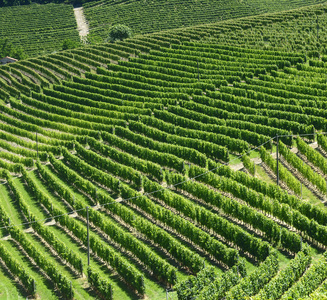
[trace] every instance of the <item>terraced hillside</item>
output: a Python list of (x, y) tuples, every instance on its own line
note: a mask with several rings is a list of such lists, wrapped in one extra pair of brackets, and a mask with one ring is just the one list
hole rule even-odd
[(8, 39), (15, 46), (22, 47), (25, 52), (28, 56), (34, 56), (44, 54), (62, 49), (62, 44), (65, 39), (69, 39), (73, 41), (79, 42), (79, 37), (76, 28), (76, 23), (73, 11), (73, 6), (61, 4), (53, 4), (42, 5), (36, 4), (13, 7), (6, 7), (0, 8), (0, 40)]
[[(193, 40), (209, 43), (217, 43), (227, 45), (258, 49), (275, 50), (290, 52), (300, 52), (308, 56), (308, 58), (321, 56), (326, 54), (326, 5), (324, 4), (284, 12), (251, 17), (247, 17), (234, 20), (228, 20), (212, 24), (206, 24), (198, 26), (155, 33), (150, 36), (162, 39), (174, 39), (178, 40), (180, 35), (182, 35), (181, 39), (187, 41)], [(322, 58), (323, 62), (326, 59)]]
[[(84, 11), (86, 15), (86, 19), (91, 29), (88, 39), (91, 43), (108, 38), (108, 31), (113, 24), (122, 23), (130, 26), (135, 34), (154, 32), (170, 29), (220, 21), (230, 19), (261, 14), (266, 12), (279, 11), (324, 2), (319, 0), (311, 1), (273, 1), (269, 2), (255, 1), (201, 1), (175, 1), (154, 1), (150, 2), (132, 1), (93, 1), (84, 4)], [(72, 5), (51, 3), (45, 5), (35, 4), (0, 8), (0, 41), (7, 39), (16, 47), (21, 47), (29, 58), (31, 57), (54, 52), (62, 49), (63, 40), (68, 40), (78, 43), (79, 39)], [(315, 19), (311, 20), (307, 19), (308, 23), (305, 25), (301, 23), (304, 33), (301, 31), (301, 45), (316, 36), (315, 31)], [(267, 41), (269, 35), (264, 35), (264, 44), (275, 46), (280, 44), (279, 40)], [(322, 19), (319, 24), (322, 37), (325, 29), (325, 23)], [(281, 34), (279, 28), (275, 28), (273, 37), (277, 37)], [(298, 50), (300, 47), (291, 47), (290, 45), (287, 50)], [(258, 36), (256, 32), (252, 32), (248, 36)], [(323, 39), (320, 44), (324, 45)]]
[[(54, 299), (61, 298), (166, 299), (166, 288), (175, 290), (168, 297), (208, 299), (242, 299), (246, 297), (280, 299), (314, 297), (321, 299), (326, 294), (327, 274), (326, 254), (327, 238), (326, 184), (327, 160), (326, 115), (326, 81), (323, 61), (305, 54), (239, 47), (228, 45), (229, 28), (238, 28), (241, 21), (223, 23), (129, 39), (119, 43), (91, 46), (18, 62), (0, 68), (0, 162), (2, 183), (0, 187), (0, 275), (1, 297)], [(259, 17), (242, 19), (244, 25), (254, 23)], [(215, 43), (225, 30), (225, 43)], [(277, 16), (262, 16), (261, 30), (266, 19)], [(277, 182), (277, 152), (279, 187)], [(308, 8), (307, 13), (309, 17), (313, 10)]]
[(90, 2), (83, 4), (85, 13), (91, 29), (89, 39), (91, 40), (97, 37), (108, 38), (108, 31), (111, 26), (117, 24), (124, 24), (129, 26), (135, 34), (141, 34), (155, 32), (174, 28), (178, 28), (196, 25), (216, 22), (224, 20), (256, 15), (271, 12), (282, 11), (325, 2), (320, 0), (306, 1), (301, 0), (295, 1), (262, 1), (254, 0), (244, 1), (234, 0), (230, 1), (224, 0), (217, 0), (213, 1), (203, 0), (189, 0), (185, 1), (177, 0), (162, 1), (158, 0), (150, 1), (102, 0), (100, 1)]

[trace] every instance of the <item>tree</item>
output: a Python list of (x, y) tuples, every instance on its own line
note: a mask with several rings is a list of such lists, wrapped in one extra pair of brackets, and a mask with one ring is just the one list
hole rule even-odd
[(65, 39), (63, 42), (62, 46), (62, 50), (73, 49), (81, 46), (82, 45), (78, 42), (74, 41), (70, 39)]
[(31, 0), (0, 0), (0, 7), (6, 6), (10, 6), (25, 5), (31, 4)]
[(111, 42), (115, 42), (117, 40), (124, 40), (124, 39), (132, 37), (132, 31), (128, 26), (120, 24), (118, 24), (113, 26), (112, 26), (109, 32), (109, 38)]
[(24, 50), (20, 47), (15, 46), (8, 40), (10, 39), (3, 39), (5, 40), (0, 40), (0, 58), (7, 56), (9, 56), (20, 60), (23, 59), (27, 58), (27, 56), (24, 52)]

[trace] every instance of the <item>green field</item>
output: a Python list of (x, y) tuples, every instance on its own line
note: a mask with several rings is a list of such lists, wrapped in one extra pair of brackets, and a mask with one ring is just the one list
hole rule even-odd
[(281, 1), (265, 1), (251, 0), (247, 1), (231, 0), (233, 1), (219, 0), (210, 1), (208, 0), (189, 0), (185, 1), (177, 0), (161, 1), (157, 0), (147, 1), (123, 1), (103, 0), (89, 2), (84, 4), (85, 14), (90, 26), (90, 39), (107, 38), (109, 29), (112, 25), (119, 24), (124, 24), (129, 26), (135, 34), (141, 34), (161, 31), (176, 28), (186, 27), (195, 25), (211, 23), (229, 19), (234, 19), (242, 17), (293, 9), (314, 4), (323, 3), (323, 1), (302, 1), (304, 0), (290, 1), (283, 0)]
[(63, 42), (66, 38), (79, 43), (79, 37), (76, 28), (76, 23), (73, 10), (73, 5), (57, 4), (50, 3), (45, 5), (36, 4), (10, 7), (4, 7), (0, 8), (0, 41), (6, 39), (16, 47), (21, 47), (27, 56), (35, 56), (50, 53), (56, 50), (61, 50)]
[[(240, 6), (260, 5), (254, 1), (243, 1), (231, 6), (235, 19), (184, 28), (175, 20), (175, 29), (138, 36), (120, 42), (91, 45), (32, 58), (0, 67), (0, 280), (0, 299), (159, 299), (323, 299), (326, 293), (327, 275), (326, 253), (327, 241), (326, 179), (327, 171), (326, 103), (327, 87), (324, 51), (326, 5), (316, 5), (283, 12), (237, 18)], [(133, 1), (102, 1), (84, 8), (98, 10), (102, 7), (141, 5)], [(302, 6), (302, 1), (292, 2), (292, 7), (280, 0), (274, 7), (263, 7), (258, 13)], [(88, 241), (90, 248), (90, 268), (88, 268)], [(319, 28), (318, 37), (315, 26), (318, 15)], [(300, 25), (304, 28), (306, 35), (301, 35)], [(278, 149), (278, 175), (276, 157), (277, 145)]]

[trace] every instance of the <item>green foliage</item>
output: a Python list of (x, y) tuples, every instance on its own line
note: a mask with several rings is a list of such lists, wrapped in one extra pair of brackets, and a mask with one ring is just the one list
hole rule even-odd
[[(166, 181), (171, 184), (183, 183), (178, 185), (178, 189), (185, 191), (198, 198), (217, 207), (229, 215), (244, 222), (251, 223), (253, 227), (261, 230), (270, 241), (276, 245), (281, 244), (282, 247), (288, 249), (292, 252), (296, 252), (300, 250), (301, 242), (300, 237), (295, 234), (291, 234), (286, 230), (280, 227), (273, 221), (248, 206), (223, 196), (204, 185), (200, 183), (187, 181), (181, 175), (169, 174)], [(206, 183), (217, 189), (231, 193), (237, 198), (241, 198), (249, 204), (254, 207), (260, 208), (263, 212), (268, 210), (280, 218), (285, 219), (282, 215), (283, 210), (283, 206), (272, 211), (272, 204), (270, 200), (266, 199), (261, 195), (257, 196), (256, 193), (243, 186), (231, 180), (208, 173), (199, 177), (199, 181)], [(247, 249), (261, 260), (265, 258), (261, 256), (260, 249), (251, 246)], [(189, 171), (189, 176), (195, 177), (205, 171), (191, 167)], [(262, 243), (259, 247), (265, 248)], [(242, 244), (242, 249), (246, 246)], [(252, 241), (253, 245), (257, 242)], [(248, 242), (243, 241), (245, 245)], [(274, 206), (278, 206), (276, 202)]]
[[(109, 157), (113, 160), (123, 165), (132, 167), (133, 169), (149, 175), (152, 178), (158, 180), (159, 182), (163, 182), (164, 176), (161, 166), (153, 163), (149, 161), (138, 159), (131, 155), (120, 151), (112, 147), (103, 144), (99, 142), (92, 138), (88, 139), (88, 143), (90, 146), (92, 148), (102, 155), (102, 156)], [(106, 169), (107, 162), (103, 161), (101, 164), (102, 159), (100, 154), (98, 158), (93, 160), (100, 168)], [(135, 179), (136, 182), (139, 189), (142, 187), (142, 183), (140, 179)], [(90, 159), (93, 156), (95, 159), (95, 154), (89, 155)], [(85, 154), (85, 150), (78, 148)], [(142, 176), (140, 173), (135, 176)], [(109, 168), (112, 170), (114, 168)]]
[(35, 3), (45, 4), (50, 3), (61, 3), (63, 2), (69, 4), (81, 4), (89, 2), (93, 2), (97, 0), (32, 0), (0, 0), (0, 7), (9, 6), (13, 6), (28, 5), (32, 3), (32, 2)]
[(237, 299), (243, 299), (246, 297), (250, 297), (258, 293), (258, 291), (262, 288), (275, 276), (278, 271), (279, 264), (278, 261), (277, 252), (273, 251), (266, 259), (264, 262), (262, 262), (258, 268), (250, 274), (242, 279), (239, 284), (235, 285), (231, 289), (226, 295), (226, 300)]
[(10, 233), (13, 238), (25, 249), (30, 257), (37, 263), (40, 268), (44, 270), (47, 274), (54, 282), (58, 287), (64, 299), (73, 299), (74, 295), (74, 290), (71, 290), (70, 282), (69, 282), (68, 278), (59, 272), (56, 267), (53, 263), (48, 261), (45, 257), (40, 251), (40, 250), (35, 247), (35, 245), (30, 242), (26, 237), (23, 231), (16, 227), (10, 227)]
[(12, 43), (14, 52), (12, 55), (15, 58), (14, 54), (20, 58), (35, 56), (55, 51), (62, 50), (62, 45), (64, 40), (68, 39), (78, 44), (80, 40), (78, 33), (72, 5), (58, 4), (51, 3), (43, 5), (34, 3), (30, 5), (26, 5), (7, 7), (0, 7), (0, 26), (2, 30), (0, 32), (0, 40), (8, 39)]
[(248, 155), (243, 155), (242, 157), (242, 161), (244, 166), (249, 172), (251, 175), (255, 175), (255, 166), (254, 161), (253, 163)]
[(229, 179), (229, 181), (234, 180), (239, 183), (259, 193), (261, 193), (267, 197), (278, 200), (280, 203), (284, 203), (288, 205), (293, 209), (297, 210), (309, 219), (313, 219), (322, 225), (326, 224), (327, 220), (327, 213), (324, 209), (320, 208), (315, 205), (305, 202), (298, 198), (289, 194), (285, 191), (275, 184), (268, 183), (257, 178), (248, 176), (245, 173), (232, 171), (229, 167), (218, 164), (209, 160), (208, 163), (210, 169), (215, 169), (215, 173), (221, 176), (223, 176)]
[[(199, 177), (201, 181), (221, 190), (229, 192), (235, 196), (248, 202), (251, 206), (259, 208), (263, 211), (265, 211), (290, 224), (299, 230), (309, 235), (321, 243), (326, 243), (327, 231), (322, 221), (326, 216), (324, 211), (319, 209), (312, 214), (322, 217), (320, 220), (320, 224), (314, 220), (310, 220), (306, 215), (311, 215), (310, 211), (312, 206), (303, 205), (302, 207), (298, 204), (296, 205), (290, 198), (291, 202), (286, 201), (293, 206), (300, 206), (300, 210), (290, 209), (289, 204), (279, 203), (280, 198), (278, 197), (273, 200), (265, 198), (264, 195), (255, 192), (229, 179), (220, 178), (211, 174), (206, 174), (203, 176)], [(277, 230), (272, 222), (268, 221), (269, 222), (260, 222), (266, 229), (270, 228), (275, 230), (269, 230), (269, 238), (275, 237), (275, 241), (281, 241), (281, 246), (288, 249), (292, 252), (298, 252), (301, 248), (301, 241), (299, 236), (291, 233), (285, 229)], [(189, 170), (189, 176), (193, 177), (198, 175), (204, 173), (204, 170), (197, 167), (194, 167)], [(235, 212), (241, 216), (247, 209), (239, 210)], [(212, 197), (207, 199), (212, 199), (220, 205), (225, 205)], [(254, 216), (252, 213), (245, 214), (249, 219)], [(261, 226), (253, 221), (254, 226)], [(213, 194), (213, 193), (210, 189), (208, 193)], [(198, 193), (203, 192), (201, 191), (197, 191)], [(228, 208), (233, 210), (233, 207)]]
[(311, 263), (311, 255), (309, 246), (305, 244), (303, 247), (304, 249), (297, 254), (295, 258), (290, 261), (286, 268), (279, 272), (277, 276), (275, 277), (266, 285), (263, 288), (259, 293), (254, 299), (280, 299), (284, 292), (288, 290), (303, 274)]
[[(151, 251), (147, 246), (143, 245), (135, 238), (130, 234), (125, 232), (113, 222), (106, 218), (98, 212), (90, 208), (89, 213), (90, 221), (95, 224), (112, 239), (126, 249), (132, 252), (152, 270), (159, 279), (169, 282), (173, 278), (176, 271), (163, 260)], [(62, 196), (77, 209), (83, 208), (83, 204), (79, 201), (74, 199), (70, 191), (57, 181), (39, 162), (37, 165), (39, 171), (51, 187), (57, 190), (60, 195)], [(80, 214), (86, 217), (86, 211), (82, 210)], [(95, 192), (98, 199), (103, 194)]]
[(118, 24), (111, 27), (109, 33), (109, 38), (111, 42), (120, 41), (121, 41), (127, 38), (131, 38), (132, 36), (132, 30), (127, 26), (122, 24)]
[[(297, 194), (300, 195), (301, 193), (301, 184), (294, 176), (291, 172), (289, 172), (279, 161), (279, 170), (278, 168), (279, 176), (280, 180), (281, 180), (292, 190)], [(260, 156), (263, 162), (271, 169), (273, 173), (276, 173), (277, 169), (277, 161), (274, 159), (272, 157), (262, 146), (260, 149)]]
[(310, 58), (319, 58), (320, 56), (319, 52), (314, 50), (307, 52), (307, 56)]
[[(192, 270), (196, 272), (202, 269), (204, 262), (203, 258), (191, 251), (167, 233), (165, 231), (156, 229), (151, 222), (146, 222), (142, 217), (138, 217), (130, 210), (119, 205), (110, 205), (109, 207), (112, 212), (123, 218), (125, 222), (133, 224), (133, 226), (152, 240), (168, 250), (172, 255), (177, 257), (182, 263), (186, 265)], [(124, 184), (122, 184), (117, 178), (98, 170), (74, 156), (64, 149), (63, 152), (65, 159), (74, 164), (76, 170), (83, 173), (92, 174), (93, 179), (97, 178), (101, 183), (126, 199), (137, 197), (143, 202), (135, 202), (140, 205), (143, 204), (142, 208), (148, 207), (149, 211), (156, 212), (155, 208), (160, 209), (158, 205), (150, 206), (150, 202), (146, 197), (142, 197), (133, 190)], [(81, 177), (74, 172), (69, 172), (69, 176), (76, 182), (76, 178), (83, 183), (79, 186), (86, 192), (91, 192), (98, 201), (103, 204), (104, 203), (112, 202), (112, 199), (103, 193), (97, 193), (96, 189), (89, 181), (81, 180)], [(162, 214), (163, 220), (174, 222), (175, 224), (175, 229), (181, 230), (179, 222), (174, 221), (182, 219), (176, 216), (172, 219), (173, 214), (172, 213), (168, 215)], [(166, 272), (171, 273), (169, 281), (175, 284), (176, 278), (173, 271), (167, 270)], [(57, 162), (56, 165), (62, 172), (65, 168), (61, 164)], [(53, 158), (50, 162), (54, 163)], [(191, 228), (196, 227), (191, 225)]]
[(181, 300), (194, 299), (195, 296), (199, 294), (204, 287), (214, 281), (217, 276), (213, 267), (206, 267), (198, 273), (196, 277), (195, 276), (191, 276), (187, 279), (183, 281), (178, 283), (175, 287), (177, 291), (178, 299)]
[[(92, 35), (105, 37), (111, 24), (121, 23), (131, 27), (135, 33), (140, 34), (163, 31), (168, 29), (181, 28), (183, 29), (196, 25), (223, 21), (229, 19), (235, 19), (261, 13), (276, 12), (324, 2), (321, 0), (298, 0), (290, 2), (286, 0), (281, 0), (277, 1), (269, 0), (263, 2), (256, 0), (240, 1), (232, 0), (228, 1), (222, 0), (201, 1), (183, 0), (175, 0), (163, 1), (159, 0), (147, 1), (129, 1), (123, 0), (117, 1), (104, 0), (96, 2), (84, 3), (84, 9), (86, 16), (89, 21)], [(241, 26), (247, 21), (242, 20)], [(260, 36), (261, 43), (264, 38)], [(230, 38), (235, 36), (231, 33)], [(257, 23), (261, 23), (259, 19)]]
[[(126, 284), (138, 295), (150, 298), (148, 281), (158, 281), (171, 287), (177, 282), (178, 270), (182, 268), (197, 276), (190, 279), (181, 293), (186, 298), (196, 294), (200, 299), (244, 297), (251, 297), (261, 289), (263, 294), (273, 290), (279, 295), (291, 286), (293, 282), (306, 276), (303, 270), (308, 266), (309, 256), (302, 252), (301, 236), (320, 246), (327, 241), (326, 210), (292, 196), (274, 184), (269, 184), (243, 172), (236, 172), (220, 163), (228, 161), (229, 152), (241, 153), (269, 141), (272, 136), (314, 132), (313, 128), (326, 129), (326, 101), (325, 62), (312, 58), (307, 65), (305, 54), (231, 46), (229, 44), (257, 44), (271, 27), (278, 28), (287, 18), (292, 26), (295, 11), (282, 16), (268, 15), (178, 31), (160, 33), (117, 42), (60, 52), (52, 55), (28, 60), (0, 68), (1, 147), (0, 166), (8, 171), (22, 174), (32, 200), (28, 201), (20, 195), (9, 175), (3, 171), (21, 216), (33, 219), (34, 202), (48, 211), (51, 216), (65, 214), (58, 201), (77, 211), (79, 221), (65, 215), (55, 221), (86, 247), (85, 205), (106, 204), (103, 209), (89, 209), (89, 221), (98, 229), (90, 234), (91, 251), (103, 260), (95, 264), (108, 264), (117, 274), (122, 287)], [(41, 224), (35, 222), (34, 229), (75, 270), (82, 272), (81, 259)], [(277, 268), (269, 257), (273, 246), (296, 255), (295, 259), (272, 279)], [(91, 269), (88, 277), (90, 284), (100, 297), (111, 298), (113, 285)], [(257, 273), (246, 276), (245, 260), (239, 258), (239, 252), (256, 261), (267, 261), (257, 268)], [(37, 157), (36, 146), (42, 161), (51, 161), (48, 166), (36, 163), (42, 181), (34, 180), (22, 166), (33, 167)], [(221, 276), (210, 275), (204, 255), (229, 270)], [(320, 161), (315, 152), (310, 153), (305, 143), (298, 140), (299, 148), (311, 161)], [(288, 157), (287, 146), (292, 146), (292, 138), (283, 136), (281, 150)], [(302, 11), (309, 12), (307, 18), (321, 9), (308, 8), (299, 12), (298, 18), (303, 20)], [(197, 42), (208, 35), (223, 43)], [(275, 169), (266, 150), (262, 148), (261, 155)], [(8, 226), (8, 219), (0, 208), (0, 222)], [(115, 249), (101, 240), (102, 234), (114, 243)], [(313, 268), (320, 282), (325, 274)], [(246, 156), (244, 163), (252, 171), (253, 165)], [(326, 148), (326, 140), (318, 138), (319, 146)], [(297, 286), (292, 295), (302, 294)], [(308, 168), (298, 169), (310, 176)], [(260, 29), (259, 37), (251, 34)], [(241, 37), (240, 30), (250, 38)], [(294, 181), (294, 191), (300, 186)], [(53, 190), (57, 197), (49, 197)], [(120, 202), (120, 198), (133, 200)], [(265, 148), (273, 147), (270, 141)], [(291, 178), (286, 171), (285, 178)], [(77, 190), (84, 194), (77, 196)]]
[(0, 0), (0, 7), (7, 6), (26, 5), (31, 4), (31, 0)]
[[(306, 178), (314, 185), (323, 193), (327, 193), (327, 188), (325, 180), (321, 175), (313, 171), (308, 165), (304, 164), (302, 160), (293, 153), (281, 142), (280, 141), (279, 146), (280, 152), (286, 160), (289, 163), (295, 168)], [(299, 145), (302, 146), (302, 144)]]
[(77, 272), (81, 275), (83, 274), (83, 264), (81, 258), (76, 255), (70, 248), (58, 239), (57, 238), (54, 233), (53, 233), (44, 226), (37, 222), (35, 222), (32, 226), (34, 230), (48, 242), (53, 247), (60, 257), (69, 262)]
[(24, 50), (20, 47), (15, 46), (11, 43), (9, 39), (2, 39), (4, 40), (0, 40), (0, 58), (7, 56), (8, 56), (19, 60), (24, 59), (28, 56), (24, 53)]
[[(97, 253), (97, 255), (103, 259), (119, 272), (129, 284), (136, 288), (140, 294), (144, 294), (145, 289), (143, 280), (143, 276), (136, 268), (131, 266), (127, 261), (110, 246), (103, 242), (98, 236), (91, 234), (90, 239), (90, 247), (93, 252)], [(27, 172), (26, 171), (22, 173), (24, 178), (32, 192), (41, 204), (42, 204), (50, 211), (53, 216), (57, 215), (61, 215), (62, 217), (58, 219), (60, 224), (74, 234), (77, 238), (81, 240), (84, 245), (87, 245), (87, 231), (86, 227), (71, 218), (60, 209), (54, 207), (48, 195), (39, 188)], [(50, 161), (52, 162), (56, 159), (50, 154)], [(66, 292), (66, 296), (69, 297), (70, 293)]]
[(99, 277), (101, 276), (97, 273), (89, 266), (87, 271), (88, 281), (102, 296), (105, 299), (111, 300), (113, 298), (113, 294), (112, 285), (107, 281)]
[(216, 278), (216, 279), (211, 282), (201, 290), (198, 296), (198, 299), (205, 300), (210, 300), (219, 299), (223, 298), (230, 289), (234, 286), (238, 284), (243, 276), (241, 277), (239, 273), (238, 272), (238, 268), (239, 267), (235, 266), (234, 267), (227, 271), (221, 276)]
[(325, 252), (321, 258), (317, 261), (313, 263), (310, 267), (304, 274), (280, 299), (297, 299), (302, 298), (309, 295), (313, 291), (318, 288), (321, 283), (326, 279), (327, 275), (327, 253)]
[[(28, 271), (23, 268), (22, 267), (19, 262), (14, 259), (11, 254), (0, 242), (0, 258), (4, 261), (6, 266), (7, 266), (11, 273), (18, 277), (26, 289), (31, 295), (35, 296), (37, 292), (35, 283), (35, 281), (28, 273)], [(1, 212), (1, 207), (0, 210)]]
[[(302, 154), (306, 156), (306, 158), (322, 171), (325, 174), (327, 174), (327, 160), (319, 153), (302, 140), (299, 136), (296, 140), (298, 149)], [(322, 140), (319, 136), (318, 138), (318, 143)]]
[(217, 276), (217, 275), (212, 267), (207, 267), (202, 270), (196, 276), (191, 276), (187, 279), (178, 283), (175, 287), (179, 300), (184, 300), (199, 299), (203, 300), (216, 299), (220, 299), (224, 297), (230, 288), (238, 283), (241, 279), (241, 278), (246, 276), (245, 266), (245, 262), (244, 258), (240, 258), (236, 265), (235, 265), (230, 269), (224, 272), (223, 276)]
[(78, 42), (70, 39), (65, 39), (62, 44), (62, 50), (64, 50), (73, 49), (81, 46), (82, 45)]
[(327, 140), (326, 136), (322, 135), (323, 134), (318, 134), (317, 137), (317, 141), (319, 146), (325, 151), (327, 151)]

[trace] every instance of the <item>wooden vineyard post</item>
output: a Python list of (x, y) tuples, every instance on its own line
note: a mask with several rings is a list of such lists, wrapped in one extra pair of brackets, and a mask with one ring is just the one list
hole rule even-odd
[(319, 41), (319, 19), (317, 14), (316, 22), (317, 36), (317, 41)]
[(199, 67), (199, 61), (197, 58), (197, 65), (198, 77), (198, 81), (200, 81)]
[(32, 283), (33, 289), (33, 294), (35, 297), (36, 291), (36, 284), (34, 278)]
[(87, 215), (87, 249), (88, 263), (88, 267), (90, 264), (90, 249), (89, 234), (89, 208), (87, 205), (86, 209)]
[(39, 159), (38, 148), (38, 134), (36, 130), (36, 141), (37, 155), (37, 159)]
[(277, 134), (276, 139), (277, 143), (276, 154), (276, 161), (277, 159), (276, 168), (277, 184), (278, 186), (279, 184), (279, 137)]
[(8, 220), (8, 228), (7, 226), (8, 235), (10, 235), (11, 219), (9, 217)]

